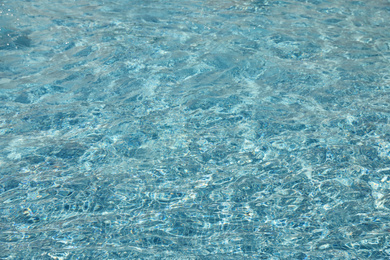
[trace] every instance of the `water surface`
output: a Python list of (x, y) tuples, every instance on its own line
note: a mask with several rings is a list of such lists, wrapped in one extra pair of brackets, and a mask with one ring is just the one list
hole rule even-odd
[(183, 0), (150, 1), (123, 0), (93, 1), (36, 0), (26, 1), (4, 0), (0, 8), (0, 259), (388, 259), (390, 255), (390, 121), (390, 1), (287, 0), (283, 1)]

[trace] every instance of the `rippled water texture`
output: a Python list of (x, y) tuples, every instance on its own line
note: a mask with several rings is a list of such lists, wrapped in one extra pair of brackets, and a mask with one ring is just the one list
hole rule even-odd
[(390, 259), (390, 2), (386, 0), (365, 1), (335, 0), (241, 0), (142, 0), (66, 0), (4, 0), (0, 5), (0, 259)]

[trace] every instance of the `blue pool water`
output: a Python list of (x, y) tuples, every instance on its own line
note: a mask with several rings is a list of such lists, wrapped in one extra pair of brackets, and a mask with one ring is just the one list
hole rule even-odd
[(0, 7), (0, 259), (390, 259), (390, 1), (312, 0), (76, 0), (3, 0)]

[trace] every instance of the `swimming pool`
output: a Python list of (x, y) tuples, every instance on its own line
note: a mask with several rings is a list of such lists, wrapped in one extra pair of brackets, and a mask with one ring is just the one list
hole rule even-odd
[(0, 9), (0, 259), (389, 259), (390, 255), (390, 29), (390, 2), (383, 0), (370, 1), (302, 0), (269, 1), (201, 0), (145, 0), (87, 1), (41, 0), (19, 1), (4, 0)]

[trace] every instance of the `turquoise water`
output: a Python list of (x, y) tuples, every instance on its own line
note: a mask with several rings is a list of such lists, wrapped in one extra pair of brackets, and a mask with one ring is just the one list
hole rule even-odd
[(144, 0), (73, 1), (67, 0), (4, 0), (0, 5), (0, 259), (390, 259), (390, 2), (386, 0), (365, 1), (307, 0), (241, 0)]

